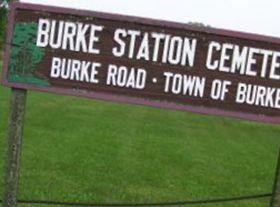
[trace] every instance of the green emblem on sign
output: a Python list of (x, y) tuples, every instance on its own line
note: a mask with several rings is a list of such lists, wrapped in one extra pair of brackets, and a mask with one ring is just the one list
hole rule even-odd
[(16, 23), (14, 29), (12, 41), (12, 45), (10, 53), (9, 69), (8, 78), (9, 81), (14, 82), (27, 83), (42, 86), (46, 86), (50, 85), (46, 78), (42, 77), (38, 77), (35, 72), (36, 66), (43, 59), (45, 54), (44, 49), (36, 46), (36, 42), (37, 26), (39, 26), (35, 23)]

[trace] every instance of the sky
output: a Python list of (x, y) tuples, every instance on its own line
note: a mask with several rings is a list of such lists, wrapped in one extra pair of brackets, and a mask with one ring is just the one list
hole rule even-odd
[(218, 28), (240, 31), (278, 37), (280, 37), (280, 25), (277, 20), (280, 20), (280, 0), (197, 0), (20, 0), (23, 2), (59, 6), (72, 8), (106, 12), (144, 17), (162, 20), (166, 20), (184, 23), (193, 22), (198, 22)]

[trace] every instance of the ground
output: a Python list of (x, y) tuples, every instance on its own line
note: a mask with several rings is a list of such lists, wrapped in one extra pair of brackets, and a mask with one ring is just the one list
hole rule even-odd
[[(30, 91), (28, 95), (24, 135), (19, 195), (19, 199), (36, 199), (65, 201), (98, 202), (149, 202), (183, 200), (230, 196), (235, 196), (271, 192), (280, 140), (280, 125), (275, 125), (213, 116), (209, 116), (178, 111), (115, 103)], [(0, 146), (1, 152), (0, 167), (0, 177), (3, 177), (4, 161), (10, 90), (0, 86)], [(209, 207), (267, 207), (269, 199), (256, 200), (207, 205), (195, 205)], [(3, 179), (0, 179), (1, 193), (3, 190)]]

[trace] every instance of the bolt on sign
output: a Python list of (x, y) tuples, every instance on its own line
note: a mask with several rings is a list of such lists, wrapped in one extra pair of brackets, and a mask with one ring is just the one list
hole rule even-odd
[(3, 84), (10, 87), (89, 97), (98, 99), (176, 109), (209, 114), (215, 114), (276, 123), (280, 123), (280, 39), (269, 37), (216, 29), (208, 27), (198, 27), (177, 23), (125, 16), (21, 3), (16, 3), (11, 6), (9, 28), (4, 63), (4, 70), (2, 80)]

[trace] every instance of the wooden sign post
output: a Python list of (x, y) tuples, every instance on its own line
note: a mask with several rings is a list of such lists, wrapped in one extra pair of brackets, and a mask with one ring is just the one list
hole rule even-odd
[(278, 160), (276, 170), (275, 178), (274, 183), (272, 196), (270, 202), (270, 207), (280, 207), (280, 151), (279, 149)]
[(10, 111), (8, 127), (7, 144), (6, 163), (5, 170), (4, 190), (3, 203), (3, 207), (15, 207), (17, 204), (17, 196), (19, 179), (20, 169), (20, 162), (22, 143), (23, 135), (25, 107), (26, 103), (27, 91), (26, 89), (12, 88), (11, 92), (12, 90), (10, 105)]
[[(14, 90), (14, 109), (11, 115), (11, 120), (15, 119), (18, 123), (22, 123), (23, 115), (19, 110), (24, 110), (26, 90), (36, 90), (61, 94), (80, 96), (111, 101), (145, 105), (208, 114), (235, 117), (245, 119), (269, 122), (276, 124), (280, 124), (280, 39), (270, 37), (230, 31), (134, 17), (30, 4), (20, 3), (13, 3), (11, 7), (2, 81), (5, 86), (22, 89), (22, 91)], [(13, 166), (6, 172), (13, 172), (18, 169), (18, 157), (20, 150), (14, 153), (12, 146), (9, 152), (10, 160), (8, 166)], [(15, 190), (17, 186), (17, 176), (11, 173), (14, 177), (6, 177), (14, 181), (10, 191), (7, 187), (5, 200), (11, 200), (15, 203)], [(17, 130), (18, 134), (11, 133), (13, 138), (20, 147), (22, 133), (22, 124)], [(279, 207), (278, 203), (273, 205)]]
[(24, 117), (26, 100), (26, 95), (27, 91), (24, 89), (19, 89), (13, 88), (12, 93), (10, 107), (10, 112), (8, 132), (7, 142), (8, 146), (7, 145), (6, 166), (6, 170), (4, 186), (4, 190), (3, 207), (15, 207), (17, 202), (17, 196), (18, 186), (20, 167), (20, 160), (22, 144), (23, 130)]

